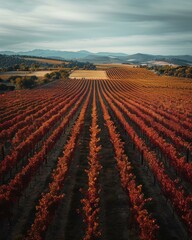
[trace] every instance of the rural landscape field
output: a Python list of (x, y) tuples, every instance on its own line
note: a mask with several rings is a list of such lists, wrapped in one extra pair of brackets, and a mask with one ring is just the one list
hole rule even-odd
[(94, 1), (84, 0), (10, 0), (6, 1), (0, 0), (0, 224), (0, 240), (192, 240), (192, 0), (117, 0), (98, 0)]
[(192, 157), (191, 153), (192, 127), (192, 79), (183, 77), (159, 76), (153, 71), (133, 65), (126, 65), (100, 64), (97, 70), (72, 70), (70, 77), (61, 78), (32, 89), (19, 89), (2, 93), (0, 97), (0, 140), (1, 144), (0, 155), (0, 240), (62, 240), (190, 240), (192, 235)]

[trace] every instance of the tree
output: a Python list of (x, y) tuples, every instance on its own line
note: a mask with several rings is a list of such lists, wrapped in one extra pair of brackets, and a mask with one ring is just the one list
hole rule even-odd
[(20, 66), (20, 70), (25, 71), (27, 71), (29, 69), (28, 65), (27, 67), (24, 63), (21, 63)]
[(45, 77), (42, 81), (44, 84), (49, 82), (50, 81), (46, 78)]
[(16, 84), (17, 88), (22, 89), (31, 88), (35, 86), (36, 84), (35, 80), (38, 78), (35, 76), (31, 76), (29, 77), (23, 77), (25, 78), (18, 77), (16, 80)]
[(61, 78), (65, 78), (64, 79), (69, 77), (69, 71), (65, 70), (60, 70)]
[(51, 77), (49, 73), (47, 73), (43, 76), (47, 79), (50, 79)]
[(0, 86), (0, 91), (4, 91), (7, 90), (7, 85), (1, 83)]
[(23, 82), (21, 77), (17, 77), (15, 80), (16, 86), (18, 89), (22, 89), (23, 87)]
[(37, 71), (39, 69), (40, 65), (36, 63), (31, 64), (31, 68), (30, 66), (31, 71)]

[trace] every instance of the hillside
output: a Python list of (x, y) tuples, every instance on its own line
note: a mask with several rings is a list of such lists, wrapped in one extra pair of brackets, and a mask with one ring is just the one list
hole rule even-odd
[(151, 61), (164, 61), (168, 63), (168, 64), (185, 65), (192, 65), (192, 56), (188, 55), (168, 56), (159, 55), (145, 54), (140, 53), (134, 54), (128, 55), (130, 54), (121, 53), (105, 52), (101, 52), (95, 53), (83, 50), (79, 51), (62, 51), (50, 50), (34, 49), (36, 50), (22, 52), (2, 51), (0, 54), (25, 56), (24, 55), (50, 58), (64, 60), (76, 60), (84, 62), (99, 63), (123, 63), (142, 64), (146, 64), (153, 65)]
[(0, 229), (2, 240), (24, 239), (29, 240), (51, 240), (55, 239), (76, 240), (155, 240), (189, 240), (192, 233), (191, 213), (192, 173), (191, 135), (192, 127), (191, 115), (192, 91), (191, 80), (167, 76), (159, 76), (144, 68), (139, 68), (121, 65), (101, 71), (74, 71), (76, 79), (61, 78), (46, 85), (37, 88), (10, 92), (1, 95), (0, 118)]

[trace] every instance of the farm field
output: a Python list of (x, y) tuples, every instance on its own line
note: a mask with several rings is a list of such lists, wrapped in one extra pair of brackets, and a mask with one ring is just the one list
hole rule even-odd
[(108, 79), (108, 77), (106, 73), (106, 71), (100, 70), (76, 70), (72, 72), (69, 77), (71, 79), (90, 79), (88, 80), (93, 79), (91, 80), (98, 79), (103, 80), (104, 78), (104, 80)]
[(0, 197), (0, 240), (13, 240), (17, 239), (36, 240), (136, 240), (190, 240), (192, 235), (192, 156), (191, 152), (192, 128), (192, 79), (158, 76), (152, 72), (143, 68), (135, 68), (128, 66), (105, 66), (106, 70), (95, 71), (75, 71), (70, 75), (70, 79), (56, 81), (37, 89), (8, 92), (0, 96)]
[(41, 58), (29, 57), (31, 58), (24, 57), (25, 60), (31, 60), (35, 61), (40, 62), (51, 64), (62, 64), (66, 62), (64, 61), (52, 59)]
[(131, 68), (136, 67), (136, 65), (130, 64), (113, 63), (108, 63), (104, 64), (97, 64), (96, 67), (97, 70), (105, 70), (113, 68), (118, 68), (123, 66), (123, 68), (128, 68), (126, 67)]
[(14, 71), (4, 72), (0, 72), (0, 78), (4, 79), (5, 80), (12, 76), (34, 76), (34, 75), (38, 77), (44, 77), (44, 75), (48, 73), (49, 75), (52, 71), (47, 70), (43, 70), (41, 71)]

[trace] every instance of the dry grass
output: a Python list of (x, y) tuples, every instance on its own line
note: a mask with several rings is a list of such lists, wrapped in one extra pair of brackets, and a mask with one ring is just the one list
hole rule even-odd
[(16, 71), (4, 72), (0, 73), (0, 78), (6, 80), (10, 77), (13, 76), (22, 76), (20, 77), (29, 76), (34, 76), (34, 75), (38, 77), (44, 77), (44, 75), (48, 73), (50, 74), (53, 71), (49, 71), (45, 70), (47, 71)]
[(98, 79), (102, 80), (109, 79), (106, 73), (106, 71), (90, 70), (76, 70), (71, 73), (70, 78), (72, 79), (76, 78), (77, 79), (90, 79), (95, 80), (93, 79)]
[(126, 64), (116, 63), (112, 63), (110, 64), (97, 64), (96, 67), (98, 70), (104, 70), (112, 68), (121, 67), (125, 67), (132, 68), (136, 66), (137, 65)]

